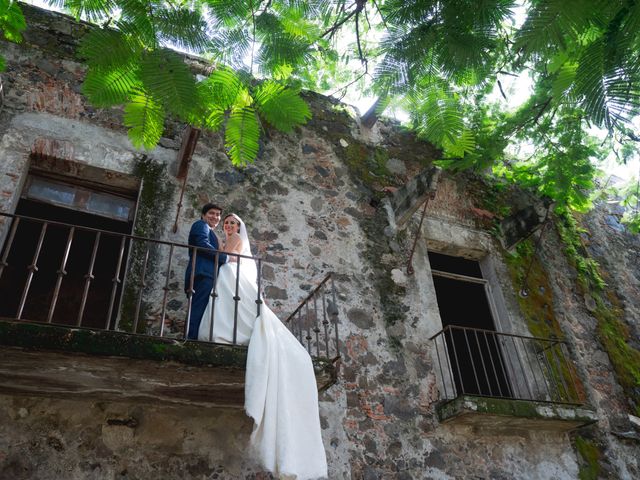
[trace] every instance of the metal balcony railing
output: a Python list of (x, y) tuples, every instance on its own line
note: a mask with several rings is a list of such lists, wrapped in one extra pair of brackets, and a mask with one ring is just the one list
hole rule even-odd
[(331, 272), (324, 279), (307, 297), (285, 321), (286, 325), (308, 351), (310, 355), (318, 358), (322, 357), (334, 360), (339, 357), (339, 333), (337, 328), (333, 329), (334, 339), (331, 338), (331, 325), (337, 325), (338, 312), (335, 286)]
[(456, 326), (448, 326), (430, 338), (434, 342), (444, 400), (450, 400), (465, 395), (577, 405), (584, 404), (584, 396), (573, 365), (570, 361), (565, 342), (557, 339), (538, 338)]
[[(110, 231), (0, 212), (0, 317), (24, 321), (183, 339), (188, 330), (194, 279), (192, 274), (185, 289), (183, 283), (187, 262), (195, 263), (196, 253), (203, 248)], [(285, 323), (313, 356), (335, 359), (339, 357), (338, 314), (334, 285), (329, 274)], [(254, 258), (257, 270), (256, 316), (262, 307), (262, 259), (233, 254), (237, 258)], [(233, 313), (233, 338), (236, 338), (238, 308)], [(236, 282), (234, 300), (237, 304), (241, 301), (238, 282)], [(301, 328), (308, 328), (314, 335), (301, 336)], [(216, 267), (220, 252), (214, 252)], [(217, 296), (215, 286), (212, 295), (214, 303)], [(239, 272), (243, 265), (241, 261), (236, 264)], [(314, 309), (308, 309), (311, 301)]]

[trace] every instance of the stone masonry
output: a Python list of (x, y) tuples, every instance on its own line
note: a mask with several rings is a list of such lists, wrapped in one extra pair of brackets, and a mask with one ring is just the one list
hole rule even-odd
[[(476, 178), (442, 173), (421, 231), (417, 231), (421, 208), (404, 225), (390, 226), (384, 199), (427, 169), (440, 152), (390, 121), (381, 121), (371, 130), (361, 128), (348, 107), (312, 93), (305, 94), (314, 114), (309, 124), (288, 135), (267, 129), (257, 162), (241, 170), (233, 167), (225, 154), (222, 135), (203, 131), (194, 153), (176, 233), (172, 230), (182, 183), (175, 176), (183, 126), (169, 121), (159, 146), (151, 151), (137, 151), (128, 141), (120, 109), (95, 109), (79, 92), (86, 69), (75, 55), (78, 40), (88, 27), (67, 17), (24, 6), (29, 28), (21, 45), (0, 43), (8, 68), (2, 75), (5, 94), (0, 120), (0, 211), (13, 213), (26, 177), (30, 154), (37, 145), (53, 156), (131, 175), (142, 155), (161, 172), (168, 188), (163, 189), (165, 209), (154, 212), (146, 236), (183, 243), (201, 205), (211, 200), (244, 217), (255, 254), (264, 259), (265, 299), (282, 316), (288, 315), (328, 272), (335, 271), (340, 300), (341, 360), (338, 383), (320, 394), (321, 423), (331, 479), (580, 479), (587, 462), (578, 451), (573, 433), (550, 433), (543, 429), (503, 431), (439, 422), (435, 409), (442, 398), (442, 385), (430, 336), (442, 329), (427, 250), (479, 260), (492, 289), (500, 316), (496, 321), (497, 331), (531, 335), (517, 301), (518, 286), (511, 279), (499, 239), (491, 233), (491, 214), (485, 210)], [(252, 424), (240, 409), (165, 406), (16, 396), (4, 391), (0, 397), (0, 479), (268, 479), (245, 450)], [(600, 478), (640, 478), (640, 445), (638, 437), (618, 435), (633, 430), (629, 415), (632, 411), (599, 339), (584, 298), (576, 293), (574, 270), (562, 253), (561, 240), (552, 228), (543, 235), (538, 254), (550, 278), (554, 309), (584, 387), (587, 403), (597, 412), (598, 422), (576, 433), (598, 444)], [(587, 216), (589, 250), (610, 276), (609, 287), (617, 292), (635, 346), (639, 345), (640, 241), (617, 222), (617, 212), (597, 211)], [(187, 258), (179, 255), (171, 273), (171, 303), (175, 318), (180, 318), (186, 306), (181, 281)], [(414, 276), (405, 274), (409, 250), (416, 234), (420, 237), (413, 260)], [(151, 281), (158, 296), (165, 280), (157, 270)], [(150, 326), (159, 313), (152, 304), (146, 318)]]

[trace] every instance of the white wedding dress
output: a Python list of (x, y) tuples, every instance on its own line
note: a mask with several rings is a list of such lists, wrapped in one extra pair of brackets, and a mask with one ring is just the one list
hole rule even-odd
[[(245, 383), (245, 412), (255, 420), (251, 438), (251, 445), (262, 466), (280, 478), (303, 480), (319, 479), (327, 477), (326, 455), (322, 441), (319, 417), (317, 387), (312, 362), (307, 351), (271, 310), (263, 303), (257, 316), (257, 291), (255, 261), (241, 257), (238, 285), (236, 344), (248, 345), (248, 352)], [(216, 285), (217, 299), (214, 304), (210, 301), (203, 315), (197, 339), (221, 343), (233, 343), (236, 282), (238, 278), (238, 263), (229, 261), (220, 267)], [(246, 227), (238, 217), (243, 245), (243, 255), (251, 256)]]

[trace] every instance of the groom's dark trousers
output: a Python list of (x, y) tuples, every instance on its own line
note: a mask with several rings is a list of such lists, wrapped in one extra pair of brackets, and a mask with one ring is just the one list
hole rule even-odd
[[(194, 292), (192, 297), (188, 332), (187, 339), (197, 339), (199, 328), (204, 311), (207, 306), (217, 273), (216, 262), (216, 253), (219, 247), (217, 238), (204, 220), (197, 220), (191, 227), (188, 240), (189, 245), (201, 247), (206, 250), (199, 250), (196, 256), (193, 286)], [(189, 292), (192, 269), (192, 251), (189, 250), (189, 263), (185, 272), (185, 291)], [(226, 254), (218, 252), (218, 267), (227, 261)]]

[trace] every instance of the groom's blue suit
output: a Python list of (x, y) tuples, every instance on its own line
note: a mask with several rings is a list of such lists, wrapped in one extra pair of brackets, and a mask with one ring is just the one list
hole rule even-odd
[[(191, 227), (188, 239), (189, 245), (206, 248), (208, 250), (198, 250), (195, 261), (194, 280), (193, 286), (194, 290), (191, 306), (191, 312), (187, 339), (197, 339), (199, 327), (211, 293), (217, 273), (215, 258), (219, 247), (217, 237), (204, 220), (197, 220)], [(185, 291), (189, 292), (192, 268), (192, 251), (189, 250), (189, 263), (185, 272)], [(218, 256), (218, 266), (226, 262), (227, 255), (220, 252)]]

